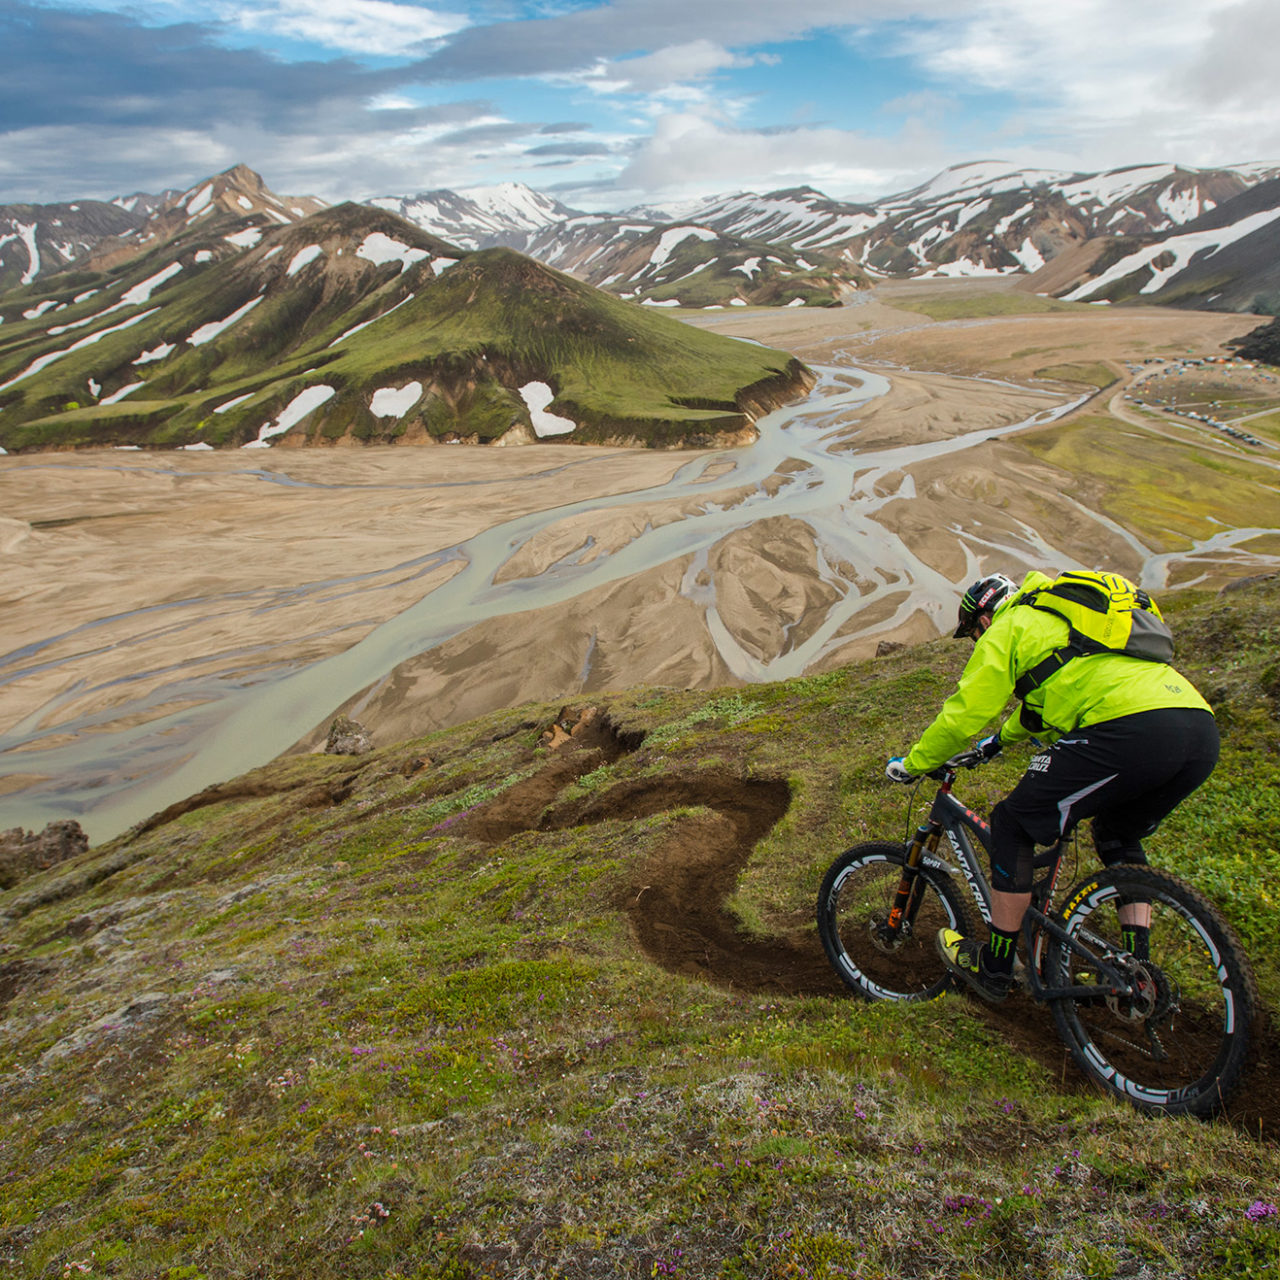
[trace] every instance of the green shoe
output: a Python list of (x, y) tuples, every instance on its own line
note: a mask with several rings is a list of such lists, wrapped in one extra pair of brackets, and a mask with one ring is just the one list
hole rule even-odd
[(948, 928), (942, 928), (937, 935), (937, 950), (947, 968), (989, 1003), (1000, 1003), (1008, 996), (1014, 981), (1012, 976), (988, 972), (982, 963), (983, 945)]

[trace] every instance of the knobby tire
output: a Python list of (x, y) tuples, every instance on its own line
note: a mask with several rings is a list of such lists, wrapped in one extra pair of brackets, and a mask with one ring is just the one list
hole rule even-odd
[(1098, 954), (1110, 951), (1122, 965), (1135, 963), (1121, 945), (1117, 906), (1124, 901), (1150, 901), (1153, 914), (1149, 961), (1141, 967), (1139, 995), (1125, 1000), (1086, 958), (1056, 939), (1051, 940), (1046, 952), (1045, 979), (1049, 987), (1094, 984), (1112, 994), (1051, 1000), (1055, 1022), (1078, 1067), (1108, 1092), (1150, 1113), (1210, 1116), (1223, 1109), (1243, 1074), (1258, 998), (1255, 980), (1236, 936), (1216, 910), (1197, 891), (1170, 876), (1142, 865), (1106, 869), (1069, 892), (1057, 920), (1071, 936)]
[(936, 934), (942, 926), (967, 934), (972, 932), (964, 900), (947, 871), (925, 865), (920, 868), (924, 893), (912, 933), (903, 936), (892, 951), (876, 945), (872, 929), (887, 918), (904, 867), (904, 846), (890, 842), (871, 842), (852, 847), (838, 857), (827, 872), (817, 899), (817, 925), (824, 949), (836, 973), (847, 986), (870, 999), (894, 1001), (932, 1000), (948, 988), (951, 978), (936, 951)]

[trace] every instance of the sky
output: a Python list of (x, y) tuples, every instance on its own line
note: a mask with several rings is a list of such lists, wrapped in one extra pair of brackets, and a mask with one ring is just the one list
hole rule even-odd
[(180, 189), (242, 162), (279, 194), (358, 200), (518, 181), (585, 212), (612, 211), (709, 195), (811, 186), (838, 200), (871, 201), (925, 182), (949, 166), (982, 160), (1077, 173), (1168, 161), (1198, 168), (1280, 159), (1280, 0), (688, 0), (0, 0), (0, 203), (43, 203)]

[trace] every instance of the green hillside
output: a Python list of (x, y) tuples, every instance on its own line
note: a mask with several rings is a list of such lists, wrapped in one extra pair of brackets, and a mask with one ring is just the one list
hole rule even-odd
[(516, 425), (530, 430), (530, 412), (518, 390), (530, 382), (545, 382), (556, 394), (550, 412), (578, 422), (572, 441), (632, 440), (669, 446), (714, 444), (810, 384), (807, 370), (787, 354), (701, 331), (602, 293), (506, 249), (466, 255), (388, 212), (347, 204), (273, 230), (230, 231), (202, 224), (111, 271), (42, 279), (0, 301), (0, 446), (10, 451), (115, 445), (225, 447), (290, 435), (290, 443), (494, 440)]
[[(882, 781), (884, 757), (908, 745), (952, 686), (966, 648), (945, 641), (784, 684), (700, 694), (650, 688), (605, 697), (594, 720), (581, 707), (527, 706), (363, 756), (292, 756), (193, 798), (121, 838), (0, 893), (0, 1151), (0, 1257), (13, 1275), (408, 1277), (556, 1276), (825, 1277), (1265, 1277), (1280, 1267), (1280, 1100), (1273, 1033), (1262, 1035), (1243, 1094), (1222, 1121), (1152, 1120), (1099, 1097), (1070, 1066), (1046, 1013), (1021, 995), (994, 1011), (958, 994), (908, 1008), (858, 1002), (835, 984), (811, 925), (814, 895), (827, 864), (848, 843), (906, 833), (925, 799)], [(1280, 807), (1280, 582), (1266, 581), (1216, 596), (1183, 592), (1161, 599), (1181, 645), (1179, 664), (1215, 703), (1226, 745), (1217, 774), (1150, 842), (1153, 861), (1195, 883), (1227, 913), (1253, 957), (1266, 1004), (1280, 996), (1280, 843), (1272, 817)], [(981, 810), (1009, 786), (1026, 757), (1013, 752), (957, 788)], [(578, 729), (559, 750), (541, 744), (554, 724)], [(1095, 864), (1085, 839), (1070, 878)]]

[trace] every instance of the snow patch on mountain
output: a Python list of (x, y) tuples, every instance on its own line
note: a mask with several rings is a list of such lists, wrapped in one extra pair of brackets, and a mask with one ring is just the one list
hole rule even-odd
[(58, 351), (44, 354), (33, 361), (22, 371), (0, 386), (1, 392), (73, 352), (98, 342), (109, 335), (129, 328), (157, 312), (160, 308), (154, 308), (130, 318), (116, 325), (91, 333), (70, 346)]
[(356, 256), (377, 265), (397, 261), (401, 262), (401, 273), (414, 263), (429, 256), (428, 251), (420, 248), (413, 248), (381, 232), (374, 232), (367, 235), (355, 252)]
[(171, 343), (162, 343), (150, 351), (144, 351), (130, 363), (137, 365), (155, 362), (164, 359), (176, 349), (175, 345)]
[(540, 438), (571, 433), (578, 426), (574, 421), (548, 412), (547, 408), (554, 398), (554, 393), (549, 385), (544, 382), (532, 381), (520, 387), (519, 392), (529, 411), (532, 425), (536, 435)]
[(663, 233), (649, 257), (649, 267), (655, 269), (666, 263), (675, 249), (687, 239), (694, 238), (703, 241), (712, 241), (717, 239), (717, 233), (706, 228), (696, 227), (680, 226)]
[(116, 403), (128, 396), (133, 392), (143, 387), (145, 383), (140, 381), (122, 387), (110, 395), (101, 399), (99, 403), (102, 405), (111, 405)]
[(261, 427), (255, 440), (244, 444), (242, 449), (270, 447), (270, 439), (286, 432), (334, 396), (337, 392), (334, 387), (319, 383), (307, 388), (294, 397), (275, 419)]
[(401, 418), (421, 399), (423, 388), (422, 382), (412, 381), (399, 388), (391, 387), (377, 389), (371, 397), (370, 410), (375, 416)]
[[(1064, 295), (1066, 301), (1087, 301), (1106, 289), (1109, 285), (1146, 267), (1152, 271), (1152, 277), (1139, 291), (1144, 294), (1155, 293), (1186, 267), (1196, 255), (1207, 251), (1208, 256), (1280, 219), (1280, 208), (1260, 212), (1224, 228), (1192, 232), (1163, 239), (1121, 259), (1101, 275)], [(1172, 261), (1155, 266), (1156, 261), (1170, 255)]]
[(311, 244), (296, 252), (286, 271), (286, 277), (292, 277), (311, 262), (324, 255), (324, 249), (319, 244)]
[(212, 341), (254, 309), (263, 300), (260, 294), (245, 304), (230, 315), (220, 320), (204, 324), (196, 329), (186, 340), (191, 346), (202, 346)]

